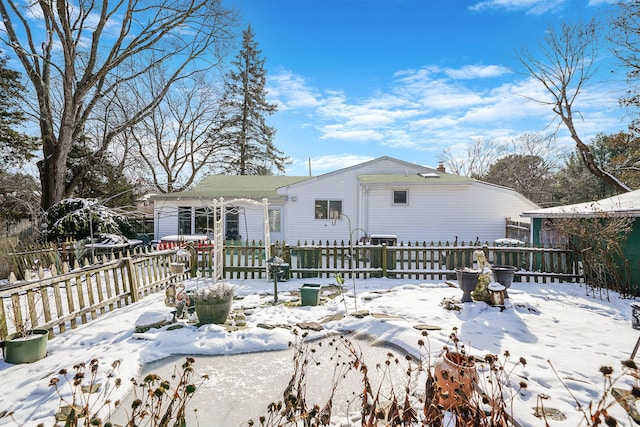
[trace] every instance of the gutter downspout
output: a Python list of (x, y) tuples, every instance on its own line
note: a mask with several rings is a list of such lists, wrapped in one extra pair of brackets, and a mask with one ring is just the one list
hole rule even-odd
[(363, 198), (364, 196), (363, 222), (363, 226), (362, 228), (368, 232), (370, 232), (368, 223), (369, 217), (369, 201), (368, 196), (369, 190), (369, 186), (367, 183), (364, 187)]

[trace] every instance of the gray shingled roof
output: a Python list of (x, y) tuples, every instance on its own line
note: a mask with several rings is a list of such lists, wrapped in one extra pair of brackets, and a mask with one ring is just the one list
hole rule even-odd
[(244, 175), (213, 175), (206, 178), (192, 190), (189, 191), (154, 195), (154, 199), (198, 198), (206, 197), (243, 198), (257, 199), (265, 198), (274, 198), (278, 197), (276, 190), (281, 187), (299, 182), (311, 178), (307, 176), (303, 177), (299, 176), (266, 176)]

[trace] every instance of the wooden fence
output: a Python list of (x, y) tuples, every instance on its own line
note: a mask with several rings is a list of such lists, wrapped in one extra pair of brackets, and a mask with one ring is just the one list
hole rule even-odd
[(119, 257), (106, 255), (98, 262), (89, 265), (88, 260), (82, 267), (77, 264), (71, 270), (65, 262), (60, 273), (53, 264), (49, 277), (44, 277), (40, 268), (40, 279), (15, 282), (0, 286), (0, 340), (16, 330), (16, 325), (24, 324), (28, 328), (46, 329), (50, 331), (50, 337), (88, 322), (104, 314), (137, 301), (145, 295), (163, 290), (170, 284), (183, 279), (186, 275), (171, 273), (169, 265), (175, 257), (174, 251), (157, 251), (143, 254), (123, 254)]
[(510, 218), (506, 218), (505, 233), (506, 238), (516, 239), (525, 242), (529, 242), (530, 236), (530, 231), (531, 223), (515, 221)]
[(61, 267), (61, 261), (60, 254), (55, 244), (45, 244), (41, 245), (32, 245), (26, 248), (21, 248), (21, 250), (16, 250), (16, 248), (12, 248), (12, 251), (7, 254), (7, 259), (9, 266), (9, 270), (13, 273), (15, 277), (21, 280), (31, 276), (35, 272), (42, 266), (48, 267), (53, 265), (60, 269)]
[[(350, 244), (346, 242), (308, 242), (304, 241), (291, 246), (283, 242), (277, 242), (271, 246), (271, 255), (276, 255), (285, 260), (286, 277), (295, 278), (329, 278), (339, 274), (345, 277), (353, 276), (358, 278), (385, 277), (407, 279), (441, 280), (455, 277), (455, 268), (472, 267), (478, 265), (473, 255), (475, 250), (483, 250), (491, 264), (516, 266), (516, 281), (553, 282), (580, 281), (579, 261), (573, 252), (565, 249), (541, 248), (526, 246), (494, 246), (463, 243), (452, 245), (447, 242), (400, 243), (395, 245)], [(224, 278), (255, 279), (264, 277), (266, 269), (263, 242), (228, 242), (225, 247)], [(199, 269), (206, 277), (210, 272), (211, 254), (206, 250), (197, 250), (197, 259), (205, 264), (192, 266), (193, 270)]]
[[(39, 279), (16, 281), (0, 286), (0, 340), (14, 332), (17, 324), (23, 323), (29, 327), (49, 330), (51, 336), (86, 323), (106, 313), (137, 301), (145, 295), (164, 290), (168, 286), (186, 278), (188, 273), (206, 276), (212, 272), (213, 254), (211, 246), (197, 246), (190, 249), (192, 255), (185, 260), (190, 266), (183, 274), (172, 273), (170, 266), (176, 259), (176, 249), (130, 254), (104, 255), (90, 265), (87, 259), (82, 267), (76, 261), (72, 269), (64, 262), (60, 271), (52, 264), (49, 278), (43, 275), (43, 263), (39, 262)], [(358, 278), (381, 277), (409, 279), (441, 280), (455, 277), (455, 268), (475, 267), (474, 251), (483, 250), (491, 264), (498, 265), (512, 265), (518, 268), (515, 281), (555, 282), (580, 281), (578, 262), (573, 253), (567, 250), (518, 246), (501, 246), (430, 243), (402, 243), (395, 245), (348, 244), (327, 242), (298, 243), (293, 246), (277, 242), (271, 246), (271, 255), (277, 255), (286, 261), (281, 267), (283, 278), (334, 278), (336, 274)], [(264, 245), (259, 242), (226, 242), (223, 274), (226, 279), (268, 279)]]

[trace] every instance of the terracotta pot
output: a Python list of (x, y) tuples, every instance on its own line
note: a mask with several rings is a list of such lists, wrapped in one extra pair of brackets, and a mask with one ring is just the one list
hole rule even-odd
[(445, 352), (442, 356), (437, 359), (434, 365), (434, 377), (437, 385), (440, 389), (438, 399), (439, 404), (443, 406), (446, 411), (468, 402), (473, 393), (477, 382), (477, 373), (474, 361), (469, 361), (467, 356), (456, 352)]

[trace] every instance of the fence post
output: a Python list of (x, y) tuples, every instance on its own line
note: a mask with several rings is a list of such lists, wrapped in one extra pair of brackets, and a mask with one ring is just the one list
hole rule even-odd
[(382, 266), (382, 277), (387, 277), (387, 255), (388, 257), (387, 250), (387, 244), (383, 242), (381, 252), (382, 252), (381, 256)]
[[(139, 299), (139, 293), (138, 291), (139, 287), (138, 285), (137, 274), (135, 274), (135, 266), (132, 257), (126, 258), (127, 272), (129, 280), (130, 288), (131, 301), (136, 303)], [(166, 269), (165, 272), (166, 275)]]
[(0, 340), (4, 339), (7, 335), (8, 334), (8, 330), (5, 310), (3, 301), (0, 298)]

